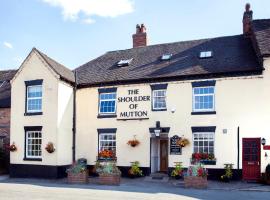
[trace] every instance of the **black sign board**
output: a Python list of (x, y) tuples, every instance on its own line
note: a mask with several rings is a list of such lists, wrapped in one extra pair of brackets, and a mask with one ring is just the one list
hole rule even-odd
[(180, 138), (179, 136), (175, 135), (174, 136), (170, 138), (170, 154), (180, 155), (182, 154), (182, 150), (180, 146), (176, 144), (178, 143), (177, 142)]

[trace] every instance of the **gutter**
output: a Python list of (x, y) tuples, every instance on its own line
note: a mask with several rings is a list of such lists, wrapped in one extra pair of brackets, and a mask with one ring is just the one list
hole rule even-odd
[(73, 119), (72, 136), (72, 158), (73, 164), (76, 160), (76, 98), (77, 82), (77, 74), (76, 70), (74, 71), (75, 81), (73, 89)]

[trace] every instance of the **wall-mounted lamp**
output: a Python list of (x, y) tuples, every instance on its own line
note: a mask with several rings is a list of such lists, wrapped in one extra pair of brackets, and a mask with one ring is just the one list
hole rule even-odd
[(155, 136), (157, 137), (161, 136), (160, 135), (161, 130), (159, 128), (155, 128), (157, 129), (154, 129)]
[(266, 139), (264, 138), (261, 139), (261, 144), (264, 146), (266, 143)]

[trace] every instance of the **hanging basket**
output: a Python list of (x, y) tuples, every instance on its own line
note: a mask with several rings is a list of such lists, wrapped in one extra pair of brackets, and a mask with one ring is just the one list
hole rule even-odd
[(141, 143), (137, 140), (135, 135), (134, 134), (134, 139), (128, 141), (127, 144), (131, 146), (131, 147), (135, 147)]
[(53, 153), (55, 150), (55, 148), (52, 142), (49, 142), (46, 146), (45, 148), (48, 153)]
[(17, 148), (14, 142), (12, 144), (7, 147), (10, 152), (14, 152), (18, 149)]

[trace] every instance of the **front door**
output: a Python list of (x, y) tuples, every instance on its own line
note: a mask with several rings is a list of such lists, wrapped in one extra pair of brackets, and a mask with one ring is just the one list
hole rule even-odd
[(258, 180), (260, 177), (260, 169), (261, 161), (260, 157), (261, 153), (261, 139), (259, 138), (243, 138), (242, 143), (242, 161), (243, 175), (243, 179), (246, 180)]
[(163, 172), (167, 172), (168, 168), (168, 140), (160, 140), (160, 171)]

